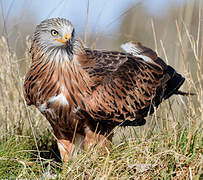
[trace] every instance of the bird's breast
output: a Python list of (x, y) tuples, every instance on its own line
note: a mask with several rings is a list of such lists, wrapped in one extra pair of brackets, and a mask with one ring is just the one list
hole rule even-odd
[(57, 63), (52, 62), (44, 63), (37, 63), (40, 65), (33, 64), (30, 71), (26, 77), (25, 86), (25, 91), (33, 105), (35, 105), (44, 116), (48, 119), (51, 124), (56, 124), (62, 127), (74, 127), (75, 121), (76, 121), (75, 114), (77, 114), (80, 109), (85, 109), (84, 99), (90, 95), (90, 91), (88, 83), (88, 76), (77, 65), (68, 63), (60, 64), (62, 62), (58, 61)]

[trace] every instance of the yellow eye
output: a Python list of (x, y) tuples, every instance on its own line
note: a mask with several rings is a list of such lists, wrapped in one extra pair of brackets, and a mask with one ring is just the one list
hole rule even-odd
[(54, 30), (51, 30), (52, 37), (53, 36), (57, 36), (58, 35), (58, 31)]

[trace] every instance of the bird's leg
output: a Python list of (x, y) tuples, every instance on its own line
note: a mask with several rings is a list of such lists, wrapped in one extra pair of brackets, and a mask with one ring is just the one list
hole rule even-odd
[(88, 128), (89, 129), (86, 129), (85, 135), (85, 139), (84, 146), (86, 150), (89, 150), (90, 147), (97, 145), (97, 146), (101, 151), (105, 151), (105, 147), (109, 148), (110, 146), (111, 148), (111, 145), (113, 134), (106, 135), (100, 134), (98, 132), (98, 134), (93, 131), (92, 130)]
[(75, 144), (73, 142), (72, 134), (69, 135), (65, 134), (67, 135), (62, 138), (58, 138), (57, 140), (57, 144), (60, 152), (61, 157), (63, 162), (67, 162), (69, 158), (72, 154), (75, 147)]

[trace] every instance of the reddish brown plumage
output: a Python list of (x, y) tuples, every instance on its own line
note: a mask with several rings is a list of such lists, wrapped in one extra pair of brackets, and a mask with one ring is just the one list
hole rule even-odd
[[(74, 146), (73, 137), (74, 133), (82, 135), (85, 139), (85, 145), (91, 144), (94, 132), (98, 133), (98, 139), (103, 139), (103, 135), (107, 135), (117, 125), (125, 126), (132, 125), (141, 125), (145, 124), (144, 118), (149, 113), (153, 113), (154, 107), (158, 107), (162, 100), (177, 92), (184, 80), (180, 75), (176, 73), (174, 69), (168, 66), (159, 58), (155, 52), (150, 49), (143, 46), (139, 43), (131, 43), (131, 48), (128, 53), (117, 52), (113, 51), (100, 51), (83, 48), (82, 43), (79, 43), (77, 51), (71, 52), (68, 46), (63, 48), (68, 52), (67, 59), (62, 56), (56, 56), (56, 58), (51, 60), (51, 55), (46, 54), (37, 42), (33, 40), (31, 49), (32, 63), (31, 67), (26, 76), (24, 87), (24, 95), (28, 105), (35, 105), (49, 121), (53, 128), (55, 135), (58, 139), (58, 143), (64, 146), (65, 150), (59, 145), (62, 157), (67, 160), (68, 154), (71, 150), (70, 146)], [(175, 85), (169, 85), (173, 80)], [(57, 59), (57, 57), (62, 57), (62, 59)], [(74, 41), (72, 45), (74, 47)]]

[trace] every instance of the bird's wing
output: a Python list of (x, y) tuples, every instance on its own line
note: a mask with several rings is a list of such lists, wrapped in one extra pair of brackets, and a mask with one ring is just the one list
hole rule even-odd
[(81, 66), (87, 71), (90, 77), (94, 83), (93, 90), (93, 94), (86, 100), (87, 110), (90, 115), (95, 119), (100, 120), (110, 120), (116, 122), (122, 122), (126, 120), (132, 121), (136, 119), (142, 118), (147, 115), (148, 111), (150, 111), (150, 107), (157, 93), (159, 93), (160, 101), (163, 93), (162, 91), (164, 84), (168, 79), (164, 72), (164, 66), (163, 66), (156, 62), (157, 56), (155, 52), (150, 49), (145, 47), (140, 44), (136, 44), (138, 45), (134, 46), (135, 53), (129, 52), (133, 54), (117, 52), (98, 51), (86, 49), (86, 59), (84, 62), (84, 56), (80, 62)]
[(93, 83), (92, 86), (93, 89), (99, 85), (103, 83), (104, 80), (107, 76), (109, 74), (116, 71), (122, 64), (128, 60), (128, 56), (127, 58), (126, 53), (110, 51), (104, 51), (92, 50), (87, 48), (86, 47), (85, 52), (83, 55), (79, 56), (78, 60), (80, 64), (87, 73), (88, 71), (89, 76), (91, 79)]

